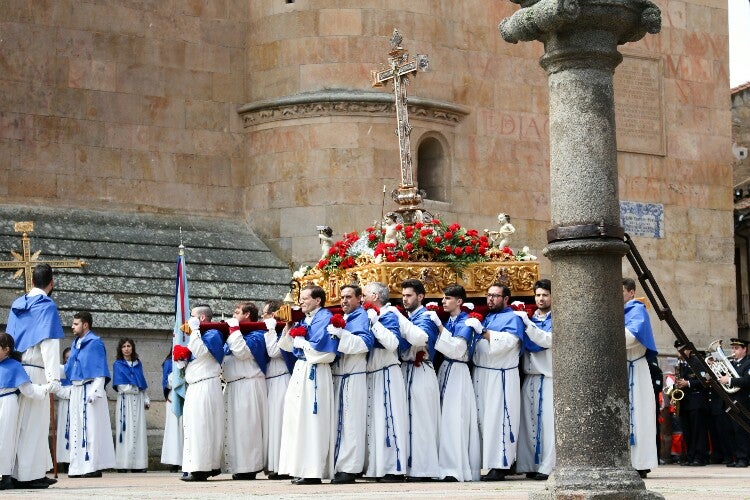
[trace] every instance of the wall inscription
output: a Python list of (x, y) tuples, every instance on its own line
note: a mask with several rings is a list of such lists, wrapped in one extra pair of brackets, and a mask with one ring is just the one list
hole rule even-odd
[(665, 134), (662, 80), (662, 58), (626, 54), (614, 73), (614, 81), (617, 139), (618, 150), (622, 151), (665, 156)]
[(664, 206), (661, 204), (654, 204), (624, 201), (620, 201), (620, 222), (626, 233), (634, 236), (656, 238), (664, 238)]

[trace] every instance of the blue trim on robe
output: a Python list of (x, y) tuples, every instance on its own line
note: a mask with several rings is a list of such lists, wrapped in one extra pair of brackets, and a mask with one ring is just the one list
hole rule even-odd
[[(439, 336), (439, 329), (427, 314), (427, 309), (423, 306), (421, 306), (409, 315), (409, 320), (418, 327), (422, 329), (428, 336), (428, 340), (426, 345), (428, 352), (430, 361), (433, 361), (435, 354), (435, 345)], [(411, 345), (402, 338), (401, 350), (407, 350)], [(402, 348), (404, 343), (406, 344), (406, 349)]]
[(646, 349), (654, 354), (658, 354), (655, 343), (652, 329), (650, 321), (645, 305), (639, 301), (634, 299), (626, 302), (624, 312), (625, 326), (637, 339)]
[[(286, 351), (282, 349), (279, 349), (281, 357), (285, 363), (289, 374), (293, 373), (294, 368), (296, 363), (298, 359), (293, 352)], [(281, 334), (277, 334), (277, 342), (281, 338)]]
[[(550, 310), (545, 319), (542, 320), (533, 314), (530, 319), (539, 329), (548, 332), (552, 332), (552, 313)], [(524, 350), (530, 352), (534, 353), (542, 351), (546, 349), (533, 342), (524, 332)]]
[(473, 328), (466, 326), (465, 321), (470, 317), (465, 311), (461, 311), (452, 322), (450, 317), (444, 326), (450, 332), (453, 337), (459, 337), (464, 339), (467, 343), (468, 355), (468, 359), (471, 360), (477, 343), (472, 341), (476, 333)]
[(346, 319), (346, 324), (345, 329), (352, 334), (357, 336), (363, 340), (369, 351), (373, 348), (375, 342), (375, 338), (371, 330), (369, 319), (365, 310), (360, 306), (349, 314)]
[(221, 364), (225, 355), (224, 348), (225, 343), (222, 335), (220, 331), (216, 329), (211, 329), (201, 334), (201, 339), (209, 351), (219, 364)]
[(93, 331), (88, 331), (82, 339), (77, 339), (73, 343), (70, 356), (65, 366), (66, 377), (72, 382), (100, 377), (105, 377), (105, 386), (110, 380), (110, 375), (107, 363), (106, 352), (104, 344), (99, 337), (95, 335)]
[(31, 383), (30, 378), (24, 369), (21, 363), (15, 359), (9, 357), (0, 362), (0, 388), (7, 389), (17, 388), (26, 383)]
[[(255, 330), (243, 335), (245, 343), (252, 354), (261, 371), (265, 374), (267, 370), (268, 358), (265, 342), (265, 330)], [(224, 344), (224, 352), (226, 356), (231, 356), (232, 352), (228, 344)]]
[[(395, 335), (399, 342), (399, 346), (401, 345), (402, 339), (399, 326), (398, 317), (392, 312), (387, 312), (379, 317), (378, 321), (387, 329)], [(376, 339), (375, 340), (372, 348), (384, 348), (382, 344)]]
[[(307, 327), (307, 332), (305, 338), (313, 349), (319, 352), (337, 353), (338, 349), (338, 339), (328, 334), (327, 328), (333, 315), (328, 309), (320, 308), (315, 314), (309, 324), (303, 322), (299, 324)], [(295, 348), (293, 352), (297, 358), (304, 358), (304, 350)]]
[(15, 340), (15, 350), (23, 352), (46, 339), (64, 339), (64, 333), (56, 304), (51, 298), (42, 294), (30, 297), (26, 294), (18, 298), (13, 302), (8, 319), (6, 330)]
[(516, 336), (521, 340), (522, 348), (520, 349), (519, 356), (523, 353), (523, 341), (525, 329), (525, 325), (522, 319), (514, 313), (513, 308), (507, 307), (502, 310), (489, 313), (485, 318), (483, 325), (486, 329), (493, 331), (510, 333)]
[(132, 367), (126, 360), (116, 359), (113, 365), (113, 377), (112, 384), (115, 389), (120, 385), (131, 385), (136, 386), (141, 390), (145, 390), (148, 386), (143, 371), (143, 364), (137, 359)]

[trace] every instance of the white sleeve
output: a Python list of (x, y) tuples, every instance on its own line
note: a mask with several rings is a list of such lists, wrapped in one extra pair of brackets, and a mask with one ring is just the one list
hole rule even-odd
[(46, 339), (39, 343), (42, 356), (46, 378), (48, 382), (59, 381), (60, 379), (60, 347), (58, 339)]
[(241, 332), (238, 330), (231, 334), (227, 340), (227, 343), (233, 354), (238, 360), (243, 360), (254, 359), (254, 357), (247, 345)]
[(277, 343), (278, 348), (288, 352), (292, 352), (293, 348), (293, 338), (289, 335), (285, 333), (280, 338)]
[(203, 341), (200, 332), (195, 332), (190, 335), (187, 346), (195, 358), (204, 355), (209, 352), (207, 347)]
[(404, 327), (406, 328), (401, 328), (401, 334), (411, 345), (415, 347), (419, 347), (427, 345), (429, 337), (425, 331), (410, 321), (408, 319)]
[(375, 337), (387, 351), (396, 351), (399, 346), (399, 342), (397, 337), (388, 329), (379, 322), (375, 322), (372, 326), (372, 331)]
[(625, 344), (626, 349), (629, 349), (642, 345), (638, 339), (626, 328), (625, 329), (625, 338), (626, 346)]
[(281, 356), (280, 350), (278, 344), (278, 339), (275, 331), (267, 331), (264, 335), (265, 342), (266, 346), (266, 350), (270, 358), (275, 358)]
[(93, 379), (91, 384), (91, 388), (93, 392), (97, 397), (101, 397), (106, 399), (105, 382), (105, 377), (97, 377)]
[(342, 330), (342, 335), (339, 342), (338, 351), (345, 354), (357, 354), (366, 352), (369, 350), (363, 339), (357, 335), (353, 334), (347, 330)]
[(442, 353), (447, 357), (451, 359), (456, 359), (460, 360), (467, 352), (468, 348), (466, 340), (464, 338), (457, 336), (454, 337), (448, 330), (444, 328), (435, 345), (436, 350)]
[(518, 347), (520, 340), (516, 335), (506, 332), (499, 332), (488, 330), (488, 334), (490, 335), (489, 348), (489, 354), (497, 354), (502, 352), (511, 350)]
[(538, 345), (543, 348), (550, 348), (552, 345), (552, 333), (539, 328), (532, 323), (527, 326), (526, 330), (526, 334), (532, 341)]
[(27, 382), (18, 387), (21, 393), (26, 397), (39, 400), (44, 399), (47, 394), (43, 385), (35, 384)]

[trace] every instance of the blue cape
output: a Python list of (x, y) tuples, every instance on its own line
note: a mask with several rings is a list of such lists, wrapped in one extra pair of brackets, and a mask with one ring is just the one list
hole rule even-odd
[(61, 339), (65, 337), (55, 301), (45, 295), (40, 294), (31, 297), (24, 295), (16, 299), (11, 307), (6, 330), (15, 339), (15, 350), (22, 352), (46, 339)]
[(0, 363), (0, 388), (9, 389), (17, 388), (26, 383), (31, 381), (20, 362), (12, 358), (8, 357)]
[[(409, 318), (411, 322), (423, 330), (428, 335), (427, 348), (430, 361), (434, 360), (435, 350), (435, 344), (439, 336), (439, 331), (437, 325), (431, 320), (427, 314), (427, 309), (421, 305), (413, 312)], [(406, 339), (401, 339), (401, 351), (405, 350), (404, 345), (405, 344), (407, 350), (410, 346), (409, 343), (404, 340)]]
[(137, 387), (141, 390), (145, 390), (148, 386), (144, 376), (142, 364), (138, 359), (133, 366), (129, 365), (127, 361), (118, 359), (113, 363), (113, 378), (112, 383), (114, 388), (120, 385), (125, 385), (129, 384)]
[(470, 360), (473, 357), (476, 341), (474, 341), (475, 332), (473, 328), (466, 326), (465, 321), (470, 317), (465, 311), (461, 311), (453, 321), (449, 318), (449, 319), (444, 326), (451, 334), (454, 337), (460, 337), (466, 340), (468, 349), (468, 356)]
[[(391, 312), (387, 312), (381, 316), (378, 321), (386, 328), (393, 333), (399, 342), (400, 347), (402, 340), (400, 333), (400, 329), (399, 325), (398, 318), (395, 314)], [(374, 343), (373, 348), (384, 348), (382, 344), (376, 339)]]
[(489, 330), (500, 332), (505, 332), (510, 333), (518, 337), (522, 343), (522, 348), (519, 354), (523, 353), (523, 342), (525, 327), (523, 320), (513, 312), (513, 308), (507, 307), (502, 310), (489, 313), (485, 318), (483, 326)]
[(653, 333), (650, 321), (645, 305), (641, 302), (637, 300), (630, 300), (625, 305), (624, 313), (625, 327), (637, 338), (640, 343), (646, 347), (647, 351), (651, 351), (655, 354), (658, 354), (655, 344)]
[[(297, 361), (297, 358), (293, 352), (286, 351), (280, 348), (280, 354), (286, 365), (287, 371), (291, 374)], [(281, 337), (281, 333), (277, 335), (277, 341)]]
[(347, 316), (345, 329), (351, 333), (361, 338), (367, 346), (368, 351), (372, 349), (375, 341), (374, 335), (371, 332), (369, 319), (364, 308), (358, 307)]
[[(243, 338), (248, 348), (251, 352), (256, 362), (263, 373), (265, 374), (267, 369), (268, 359), (265, 343), (265, 330), (256, 330), (243, 335)], [(232, 352), (228, 344), (224, 344), (224, 351), (226, 356), (231, 356)]]
[(204, 344), (205, 344), (209, 351), (219, 364), (221, 364), (225, 355), (224, 348), (224, 340), (220, 330), (212, 329), (202, 333), (201, 338)]
[(173, 362), (171, 356), (165, 360), (162, 365), (162, 385), (163, 389), (167, 389), (169, 384), (168, 382), (168, 378), (172, 371)]
[[(530, 320), (540, 329), (551, 333), (552, 327), (552, 314), (551, 310), (544, 320), (541, 320), (534, 315), (531, 316)], [(524, 350), (534, 353), (547, 349), (540, 346), (534, 342), (524, 333)]]
[[(330, 336), (327, 331), (327, 327), (330, 323), (330, 320), (333, 315), (328, 309), (322, 308), (316, 312), (307, 328), (307, 333), (305, 337), (313, 349), (320, 352), (324, 352), (337, 353), (338, 349), (338, 339)], [(297, 358), (304, 358), (304, 350), (295, 348), (294, 353)]]
[(110, 380), (110, 375), (107, 363), (106, 351), (104, 344), (99, 337), (95, 335), (93, 331), (90, 331), (80, 340), (81, 344), (80, 349), (78, 346), (79, 340), (74, 341), (71, 350), (71, 354), (65, 366), (66, 377), (71, 381), (91, 379), (98, 377), (105, 377), (105, 386)]

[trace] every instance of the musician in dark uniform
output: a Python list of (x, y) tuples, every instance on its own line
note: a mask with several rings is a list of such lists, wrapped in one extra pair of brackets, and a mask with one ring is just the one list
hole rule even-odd
[[(698, 365), (691, 363), (689, 357), (687, 361), (681, 360), (677, 367), (677, 373), (679, 377), (675, 381), (675, 386), (684, 392), (684, 396), (680, 403), (680, 420), (687, 449), (686, 459), (681, 465), (694, 466), (704, 466), (708, 464), (708, 418), (709, 412), (708, 393), (699, 377), (703, 375)], [(685, 355), (690, 356), (690, 350), (685, 350)]]
[[(747, 355), (748, 344), (748, 340), (733, 338), (730, 341), (734, 359), (731, 362), (739, 377), (724, 376), (719, 378), (720, 383), (731, 388), (737, 387), (741, 389), (733, 395), (737, 402), (746, 408), (750, 408), (750, 359)], [(735, 457), (735, 461), (726, 465), (728, 467), (748, 467), (748, 453), (750, 450), (750, 434), (737, 423), (733, 421), (733, 445)]]

